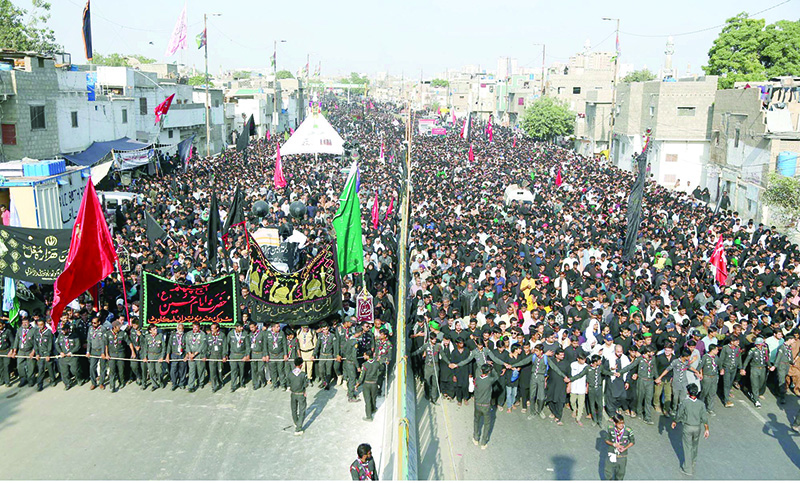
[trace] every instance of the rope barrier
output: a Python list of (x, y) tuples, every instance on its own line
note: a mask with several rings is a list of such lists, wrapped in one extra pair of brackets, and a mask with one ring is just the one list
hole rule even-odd
[[(116, 357), (110, 356), (109, 357), (86, 354), (59, 355), (43, 356), (18, 356), (4, 355), (0, 354), (0, 358), (23, 359), (33, 359), (37, 360), (43, 358), (58, 359), (75, 357), (90, 358), (136, 362), (158, 362), (158, 359), (149, 359), (145, 361), (145, 359)], [(189, 361), (198, 362), (258, 362), (262, 358), (236, 359), (223, 359), (201, 358), (193, 359), (179, 359), (178, 361), (190, 362)], [(339, 359), (337, 358), (330, 359), (325, 357), (324, 359), (313, 359), (305, 362), (340, 361), (348, 360), (344, 358)], [(291, 359), (280, 359), (276, 361), (274, 360), (264, 362), (291, 362)], [(175, 359), (168, 361), (164, 357), (161, 362), (175, 362)]]

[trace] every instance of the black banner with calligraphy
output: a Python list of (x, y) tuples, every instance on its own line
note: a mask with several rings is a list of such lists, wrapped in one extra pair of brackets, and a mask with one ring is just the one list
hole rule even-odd
[(275, 269), (266, 258), (252, 237), (248, 234), (250, 251), (251, 267), (248, 278), (249, 288), (254, 302), (251, 307), (253, 319), (259, 322), (279, 322), (295, 326), (312, 325), (338, 312), (341, 308), (342, 297), (334, 241), (321, 245), (319, 254), (299, 270), (291, 273), (283, 273)]
[(63, 272), (66, 260), (69, 252), (72, 230), (67, 229), (63, 230), (35, 229), (5, 226), (0, 226), (0, 272), (3, 276), (32, 283), (47, 284), (53, 284), (58, 276)]
[(233, 327), (238, 319), (238, 309), (234, 275), (228, 275), (205, 284), (187, 285), (174, 282), (144, 271), (143, 276), (144, 293), (143, 316), (144, 326), (152, 323), (164, 328), (173, 328), (181, 321), (187, 328), (195, 321), (207, 326), (217, 321), (222, 327)]

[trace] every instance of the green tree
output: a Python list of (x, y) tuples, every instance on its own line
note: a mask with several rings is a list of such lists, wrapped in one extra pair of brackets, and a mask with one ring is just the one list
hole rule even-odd
[(630, 73), (620, 80), (624, 83), (640, 82), (644, 82), (656, 79), (656, 75), (649, 70), (645, 68), (646, 69), (637, 70)]
[(294, 76), (290, 71), (286, 70), (279, 70), (281, 71), (277, 71), (276, 76), (277, 74), (277, 79), (292, 79), (295, 77)]
[(527, 108), (523, 116), (522, 125), (523, 129), (528, 136), (542, 140), (550, 140), (557, 136), (566, 136), (574, 133), (575, 121), (575, 114), (570, 111), (566, 103), (551, 97), (544, 97), (539, 99)]
[(430, 85), (433, 87), (448, 87), (449, 85), (449, 81), (442, 79), (436, 78), (431, 81)]
[[(200, 74), (189, 77), (188, 81), (188, 85), (197, 86), (204, 86), (206, 83), (206, 78), (204, 74)], [(209, 78), (209, 88), (213, 88), (214, 84)]]
[(31, 51), (41, 53), (53, 53), (63, 51), (62, 46), (55, 42), (55, 32), (46, 25), (50, 17), (50, 3), (40, 0), (32, 0), (32, 8), (30, 12), (24, 9), (16, 7), (10, 0), (0, 0), (0, 44), (2, 48), (21, 51)]
[(767, 187), (763, 194), (762, 198), (765, 204), (775, 209), (779, 217), (795, 226), (800, 220), (800, 179), (782, 176), (776, 173), (772, 173), (769, 175)]
[(800, 21), (782, 20), (766, 26), (765, 19), (750, 19), (746, 13), (742, 13), (727, 20), (726, 24), (708, 52), (708, 65), (703, 67), (705, 74), (721, 76), (717, 85), (722, 89), (731, 88), (738, 81), (761, 81), (774, 76), (795, 75), (800, 71)]
[(155, 63), (155, 60), (138, 54), (125, 54), (113, 53), (106, 55), (96, 52), (93, 57), (93, 63), (97, 65), (120, 67), (132, 67), (131, 59), (135, 59), (139, 64), (150, 64)]

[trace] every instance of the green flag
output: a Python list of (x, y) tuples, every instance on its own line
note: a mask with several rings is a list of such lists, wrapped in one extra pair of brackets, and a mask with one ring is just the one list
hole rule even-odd
[(9, 323), (11, 326), (16, 328), (19, 324), (19, 317), (20, 305), (18, 297), (15, 296), (13, 300), (13, 307), (9, 310), (8, 315)]
[(337, 213), (332, 222), (336, 234), (337, 250), (337, 256), (341, 277), (351, 273), (364, 272), (363, 260), (364, 256), (362, 236), (361, 215), (361, 208), (357, 190), (357, 164), (353, 163), (343, 191), (340, 197), (340, 203)]

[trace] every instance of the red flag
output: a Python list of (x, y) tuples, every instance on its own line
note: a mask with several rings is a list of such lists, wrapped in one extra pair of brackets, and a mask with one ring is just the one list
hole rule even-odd
[(513, 142), (512, 147), (516, 147), (517, 142), (516, 135), (513, 139)]
[(114, 263), (118, 258), (93, 183), (89, 177), (80, 207), (73, 229), (70, 248), (63, 273), (55, 280), (53, 305), (50, 324), (54, 333), (66, 305), (101, 281), (114, 271)]
[(468, 160), (471, 162), (475, 161), (474, 160), (474, 156), (473, 149), (472, 145), (470, 145), (468, 153)]
[(385, 218), (385, 221), (388, 220), (388, 217), (391, 216), (393, 209), (393, 205), (394, 199), (392, 198), (390, 202), (390, 204), (387, 210)]
[(282, 170), (282, 162), (280, 152), (280, 147), (278, 144), (277, 149), (276, 161), (274, 173), (274, 184), (276, 188), (282, 188), (286, 187), (287, 183), (284, 177)]
[(157, 124), (160, 120), (162, 115), (166, 115), (167, 114), (175, 95), (176, 94), (172, 94), (156, 107), (154, 112), (155, 114), (155, 120)]
[(555, 185), (559, 188), (562, 184), (561, 168), (559, 166), (559, 169), (557, 173), (555, 181)]
[(489, 128), (489, 132), (488, 130), (489, 138), (489, 142), (493, 142), (493, 130), (490, 123)]
[(271, 132), (268, 128), (266, 135), (267, 141), (270, 141), (271, 139)]
[(372, 209), (371, 214), (373, 225), (373, 229), (377, 230), (379, 225), (379, 209), (378, 194), (376, 190)]
[(457, 121), (456, 118), (454, 111), (452, 114), (452, 124), (455, 125)]
[(713, 253), (710, 259), (710, 262), (715, 269), (715, 278), (719, 285), (725, 286), (726, 284), (728, 274), (727, 269), (727, 261), (724, 250), (722, 234), (719, 237)]

